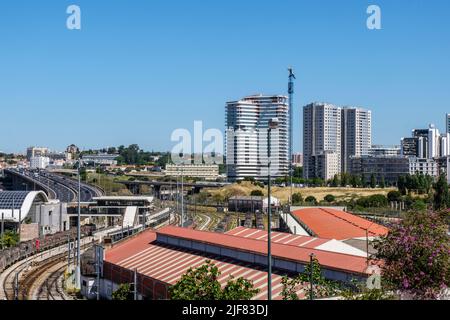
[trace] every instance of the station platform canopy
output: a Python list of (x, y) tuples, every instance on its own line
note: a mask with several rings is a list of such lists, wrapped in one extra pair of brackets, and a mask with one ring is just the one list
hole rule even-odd
[(26, 219), (29, 214), (35, 210), (36, 206), (49, 203), (50, 201), (47, 196), (43, 191), (0, 191), (0, 219), (3, 217), (5, 221), (15, 222), (19, 222), (19, 218), (22, 221)]

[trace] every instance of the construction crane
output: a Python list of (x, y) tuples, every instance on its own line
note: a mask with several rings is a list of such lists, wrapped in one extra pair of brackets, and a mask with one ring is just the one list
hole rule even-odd
[(292, 205), (293, 187), (293, 166), (292, 162), (293, 150), (293, 110), (294, 106), (293, 102), (294, 92), (294, 81), (296, 78), (293, 71), (292, 67), (288, 67), (289, 75), (288, 89), (289, 99), (289, 162), (290, 184), (290, 197), (289, 204)]

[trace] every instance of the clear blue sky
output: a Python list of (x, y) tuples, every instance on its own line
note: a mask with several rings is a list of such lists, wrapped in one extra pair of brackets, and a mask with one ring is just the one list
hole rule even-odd
[[(169, 150), (173, 145), (169, 137), (175, 128), (193, 129), (193, 120), (203, 120), (206, 128), (224, 128), (224, 103), (253, 93), (287, 94), (287, 67), (293, 65), (297, 74), (295, 105), (295, 149), (301, 152), (301, 106), (313, 101), (325, 101), (341, 105), (363, 106), (372, 110), (374, 144), (399, 144), (401, 136), (409, 136), (412, 128), (434, 123), (443, 130), (445, 113), (450, 111), (450, 2), (446, 0), (318, 0), (280, 0), (176, 1), (150, 0), (108, 1), (76, 0), (4, 1), (0, 4), (0, 150), (22, 152), (30, 145), (43, 145), (60, 151), (73, 142), (83, 148), (92, 148), (137, 143), (146, 150)], [(372, 32), (366, 28), (366, 9), (369, 4), (378, 4), (382, 10), (382, 30)], [(66, 30), (66, 7), (71, 4), (80, 5), (82, 12), (82, 31)]]

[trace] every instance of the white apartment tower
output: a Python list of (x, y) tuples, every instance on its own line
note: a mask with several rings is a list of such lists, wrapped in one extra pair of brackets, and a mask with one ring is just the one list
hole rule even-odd
[(246, 97), (237, 101), (227, 102), (226, 109), (226, 139), (227, 173), (229, 181), (242, 180), (246, 178), (254, 178), (262, 181), (267, 180), (268, 169), (267, 168), (268, 153), (267, 136), (268, 135), (269, 121), (273, 118), (278, 118), (279, 122), (278, 129), (271, 131), (271, 175), (274, 177), (281, 177), (289, 174), (289, 114), (288, 97), (276, 95), (272, 96), (260, 95)]
[(369, 155), (372, 144), (372, 130), (371, 125), (372, 116), (371, 111), (360, 108), (346, 107), (342, 109), (342, 114), (341, 118), (342, 122), (341, 136), (342, 144), (342, 172), (348, 172), (348, 163), (351, 156), (359, 157)]
[(372, 144), (372, 140), (371, 111), (360, 108), (347, 107), (343, 108), (327, 103), (313, 103), (304, 107), (303, 114), (304, 176), (306, 179), (321, 178), (325, 180), (331, 179), (337, 174), (348, 171), (348, 161), (353, 155), (358, 157), (368, 155)]
[[(303, 141), (304, 163), (304, 178), (311, 179), (318, 177), (325, 179), (329, 179), (340, 172), (341, 164), (341, 108), (327, 103), (313, 103), (304, 107), (303, 112)], [(328, 168), (322, 168), (325, 164)], [(330, 170), (330, 168), (335, 168), (335, 170)], [(321, 161), (317, 160), (324, 159)]]

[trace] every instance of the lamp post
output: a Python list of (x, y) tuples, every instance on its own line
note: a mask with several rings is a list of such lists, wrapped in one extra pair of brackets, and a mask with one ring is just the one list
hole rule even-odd
[(77, 225), (77, 251), (76, 278), (76, 287), (77, 289), (81, 289), (81, 269), (80, 264), (81, 266), (80, 258), (81, 230), (81, 202), (81, 174), (80, 170), (81, 164), (81, 160), (79, 160), (77, 168), (78, 180), (78, 195), (77, 200), (78, 204)]
[(269, 122), (269, 126), (267, 138), (268, 150), (268, 277), (267, 281), (268, 291), (268, 300), (272, 300), (272, 268), (271, 245), (271, 131), (277, 129), (279, 124), (278, 118), (272, 118)]

